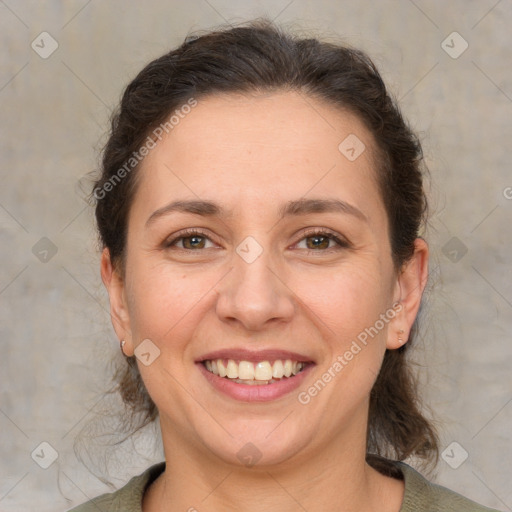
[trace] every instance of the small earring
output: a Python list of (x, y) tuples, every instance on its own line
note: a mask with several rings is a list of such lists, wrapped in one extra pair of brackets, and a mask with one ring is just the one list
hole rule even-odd
[(124, 355), (124, 347), (126, 342), (127, 341), (123, 340), (120, 342), (120, 346), (121, 350), (123, 353)]
[[(398, 339), (398, 341), (400, 345), (404, 344), (404, 340), (399, 336)], [(400, 329), (399, 331), (399, 335), (405, 332), (403, 329)]]

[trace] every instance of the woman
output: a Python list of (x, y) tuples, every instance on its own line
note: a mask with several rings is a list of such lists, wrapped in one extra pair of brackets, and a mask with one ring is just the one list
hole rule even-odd
[(126, 89), (103, 156), (102, 174), (94, 188), (97, 222), (103, 246), (101, 275), (110, 297), (112, 321), (127, 363), (118, 385), (125, 402), (136, 411), (144, 411), (147, 423), (159, 416), (166, 461), (153, 466), (120, 489), (74, 509), (133, 512), (222, 511), (462, 511), (489, 510), (430, 482), (402, 461), (410, 456), (434, 463), (438, 452), (437, 432), (419, 410), (415, 387), (405, 357), (414, 337), (417, 317), (428, 274), (428, 245), (419, 235), (426, 211), (420, 144), (404, 121), (370, 59), (361, 51), (285, 34), (267, 21), (196, 37), (146, 66)]

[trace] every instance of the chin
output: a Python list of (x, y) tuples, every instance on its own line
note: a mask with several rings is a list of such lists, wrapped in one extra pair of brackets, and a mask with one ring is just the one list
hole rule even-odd
[(226, 426), (228, 433), (224, 432), (214, 439), (210, 436), (203, 438), (203, 442), (214, 455), (229, 465), (242, 466), (249, 468), (267, 468), (271, 466), (282, 465), (295, 458), (298, 454), (302, 453), (313, 437), (313, 433), (310, 435), (297, 425), (293, 425), (287, 420), (283, 421), (283, 417), (276, 420), (254, 421), (245, 421), (236, 425)]

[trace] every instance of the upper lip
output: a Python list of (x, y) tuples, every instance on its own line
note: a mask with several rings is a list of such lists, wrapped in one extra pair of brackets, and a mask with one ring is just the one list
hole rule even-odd
[(274, 349), (268, 349), (255, 351), (241, 348), (234, 348), (232, 349), (223, 349), (210, 352), (198, 358), (195, 362), (202, 362), (206, 360), (227, 359), (240, 360), (253, 362), (266, 361), (285, 360), (289, 359), (293, 361), (302, 362), (313, 362), (311, 358), (303, 354), (289, 351)]

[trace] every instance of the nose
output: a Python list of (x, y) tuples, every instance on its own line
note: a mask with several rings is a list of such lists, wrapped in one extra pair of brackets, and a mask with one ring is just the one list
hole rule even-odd
[(265, 329), (272, 323), (285, 323), (290, 321), (295, 311), (295, 303), (292, 292), (287, 286), (284, 278), (271, 264), (265, 250), (256, 260), (249, 263), (235, 253), (234, 258), (234, 267), (216, 288), (219, 294), (216, 306), (217, 315), (222, 321), (240, 325), (248, 331), (259, 331)]

